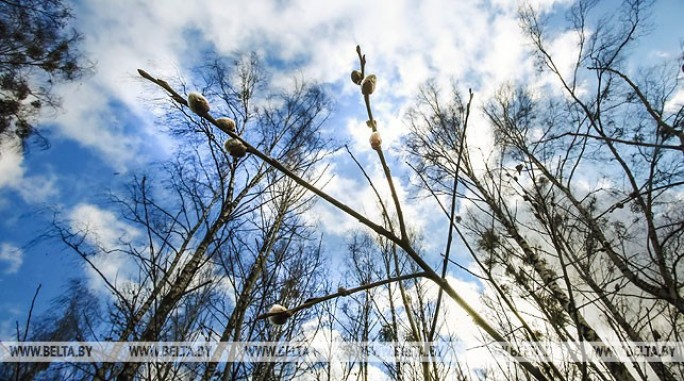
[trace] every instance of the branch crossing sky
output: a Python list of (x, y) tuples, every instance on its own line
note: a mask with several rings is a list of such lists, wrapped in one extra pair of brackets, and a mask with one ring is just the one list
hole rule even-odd
[[(535, 72), (528, 45), (516, 19), (516, 0), (411, 0), (345, 1), (277, 0), (236, 1), (134, 0), (108, 1), (83, 0), (72, 3), (76, 19), (73, 26), (85, 36), (82, 49), (96, 64), (96, 73), (80, 82), (61, 85), (56, 89), (63, 98), (63, 110), (44, 117), (40, 125), (53, 146), (48, 150), (33, 149), (25, 156), (3, 149), (0, 165), (0, 339), (9, 339), (13, 334), (16, 319), (23, 323), (38, 283), (43, 285), (36, 304), (37, 312), (44, 311), (70, 278), (89, 276), (81, 260), (53, 240), (35, 240), (49, 228), (54, 211), (101, 230), (102, 238), (114, 240), (121, 234), (135, 234), (101, 202), (107, 190), (120, 188), (132, 175), (146, 169), (150, 163), (169, 158), (176, 142), (163, 132), (158, 110), (150, 100), (162, 98), (162, 91), (137, 77), (136, 69), (143, 68), (155, 76), (172, 80), (181, 77), (191, 83), (190, 69), (199, 65), (207, 50), (226, 55), (254, 51), (265, 59), (276, 86), (291, 87), (293, 77), (326, 84), (334, 96), (336, 109), (324, 130), (339, 142), (348, 142), (359, 158), (371, 157), (362, 99), (348, 75), (357, 65), (354, 48), (359, 43), (368, 57), (368, 70), (379, 77), (374, 104), (384, 147), (396, 148), (405, 129), (401, 118), (416, 97), (418, 87), (431, 77), (447, 89), (453, 80), (464, 95), (472, 87), (478, 105), (505, 82), (531, 80)], [(635, 64), (681, 59), (684, 41), (681, 18), (684, 14), (684, 2), (680, 0), (657, 1), (651, 16), (651, 33), (643, 38), (633, 53)], [(571, 63), (574, 40), (561, 13), (574, 3), (570, 0), (532, 0), (536, 7), (549, 16), (550, 49), (563, 64)], [(331, 163), (337, 175), (325, 189), (369, 213), (374, 203), (358, 203), (370, 190), (352, 164)], [(420, 228), (433, 227), (430, 217), (434, 205), (411, 202), (409, 186), (403, 181), (399, 191), (409, 204), (407, 214)], [(317, 205), (316, 214), (327, 220), (320, 228), (333, 237), (357, 225), (324, 205)], [(481, 130), (481, 144), (486, 145), (489, 138), (483, 117), (475, 114), (472, 128)], [(608, 12), (620, 2), (607, 1), (598, 10)], [(117, 262), (102, 263), (106, 270), (116, 275)], [(379, 167), (370, 167), (372, 176), (380, 177)], [(403, 162), (395, 156), (393, 166)], [(398, 179), (407, 174), (397, 171)]]

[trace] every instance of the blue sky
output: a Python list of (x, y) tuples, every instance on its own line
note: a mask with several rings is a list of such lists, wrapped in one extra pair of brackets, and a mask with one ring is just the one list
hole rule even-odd
[[(42, 119), (42, 130), (53, 146), (48, 150), (33, 149), (28, 155), (4, 154), (0, 159), (0, 293), (0, 338), (9, 338), (18, 318), (22, 323), (37, 285), (43, 285), (36, 307), (39, 312), (50, 307), (49, 300), (60, 293), (67, 279), (87, 276), (82, 261), (53, 239), (35, 240), (49, 229), (54, 212), (91, 221), (109, 221), (102, 229), (126, 230), (112, 219), (104, 199), (108, 190), (118, 191), (129, 178), (169, 156), (176, 142), (164, 133), (158, 110), (150, 100), (160, 98), (163, 92), (137, 78), (136, 69), (143, 68), (159, 78), (176, 79), (180, 75), (191, 82), (190, 68), (201, 63), (202, 52), (211, 49), (223, 54), (254, 50), (267, 60), (275, 85), (289, 87), (293, 75), (327, 84), (334, 94), (336, 109), (325, 130), (339, 142), (349, 142), (353, 151), (362, 159), (370, 157), (361, 98), (347, 77), (356, 64), (354, 47), (360, 43), (369, 58), (369, 69), (380, 77), (374, 108), (383, 136), (383, 145), (391, 149), (397, 146), (403, 133), (402, 116), (410, 105), (420, 84), (433, 77), (443, 86), (456, 79), (463, 93), (472, 86), (480, 103), (501, 84), (533, 75), (533, 67), (515, 17), (515, 2), (506, 0), (472, 1), (429, 0), (335, 1), (196, 1), (175, 0), (141, 1), (127, 0), (106, 2), (89, 0), (74, 3), (75, 27), (84, 34), (83, 49), (96, 64), (96, 73), (80, 82), (62, 85), (56, 89), (63, 98), (63, 110)], [(640, 64), (658, 60), (677, 60), (682, 53), (684, 36), (680, 20), (684, 12), (683, 0), (658, 1), (652, 15), (653, 32), (639, 44), (634, 54)], [(336, 175), (325, 190), (373, 216), (373, 202), (360, 202), (370, 191), (348, 159), (330, 163)], [(572, 40), (560, 33), (564, 18), (553, 14), (572, 4), (571, 0), (533, 0), (538, 7), (551, 15), (551, 27), (558, 32), (550, 44), (557, 55), (572, 52)], [(445, 236), (435, 218), (434, 204), (407, 201), (407, 215), (427, 235)], [(320, 202), (314, 213), (326, 222), (319, 225), (323, 233), (334, 239), (356, 224)], [(408, 200), (413, 191), (404, 181), (400, 181), (400, 195)], [(400, 170), (401, 158), (394, 154), (395, 174), (401, 179), (408, 175)], [(380, 179), (379, 166), (371, 164), (369, 168), (372, 177)], [(483, 125), (481, 143), (486, 146), (488, 136)], [(617, 2), (609, 1), (604, 8), (609, 10)], [(473, 124), (485, 123), (476, 115)], [(435, 254), (441, 248), (428, 246)]]

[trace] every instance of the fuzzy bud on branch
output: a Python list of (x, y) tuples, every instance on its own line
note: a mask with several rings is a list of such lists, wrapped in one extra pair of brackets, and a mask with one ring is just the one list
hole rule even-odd
[(382, 142), (381, 136), (380, 136), (379, 132), (375, 131), (371, 133), (369, 140), (372, 149), (377, 150), (379, 150), (381, 146)]
[(276, 326), (281, 326), (285, 324), (290, 316), (291, 315), (287, 312), (287, 308), (283, 306), (278, 304), (274, 304), (268, 311), (269, 314), (275, 314), (268, 317), (270, 323)]
[(247, 151), (247, 147), (243, 143), (237, 139), (229, 139), (224, 143), (224, 147), (227, 152), (232, 156), (236, 158), (240, 158), (245, 156)]
[(351, 78), (352, 82), (358, 85), (361, 85), (362, 82), (364, 77), (360, 70), (353, 70), (351, 74)]
[(376, 83), (377, 80), (375, 75), (371, 74), (366, 77), (363, 81), (361, 85), (362, 94), (365, 95), (371, 95), (375, 91)]
[(190, 92), (187, 99), (188, 105), (191, 111), (200, 116), (204, 116), (208, 114), (210, 107), (207, 99), (203, 97), (200, 93), (194, 92)]
[(236, 132), (236, 125), (234, 120), (230, 118), (226, 117), (223, 117), (216, 119), (217, 124), (222, 127), (232, 132)]

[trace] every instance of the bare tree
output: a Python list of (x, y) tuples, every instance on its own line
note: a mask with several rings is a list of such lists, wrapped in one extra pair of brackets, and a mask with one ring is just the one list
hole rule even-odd
[[(52, 300), (50, 309), (34, 319), (32, 316), (33, 308), (41, 286), (37, 289), (23, 332), (19, 328), (17, 323), (17, 341), (59, 342), (80, 341), (84, 340), (91, 331), (97, 329), (103, 321), (100, 317), (100, 306), (98, 298), (89, 291), (87, 286), (83, 281), (71, 279), (66, 292)], [(1, 363), (0, 368), (0, 378), (5, 380), (46, 379), (60, 379), (86, 377), (88, 373), (83, 371), (78, 364), (62, 363), (52, 364), (45, 362), (37, 363)], [(50, 367), (49, 376), (44, 371)]]
[[(626, 2), (625, 12), (614, 20), (603, 20), (593, 34), (587, 33), (586, 20), (594, 2), (581, 1), (571, 10), (578, 42), (577, 61), (569, 79), (557, 66), (546, 48), (542, 23), (530, 7), (521, 9), (521, 19), (536, 49), (540, 64), (557, 77), (562, 94), (542, 98), (525, 88), (504, 90), (484, 110), (496, 134), (493, 152), (483, 157), (480, 148), (469, 146), (467, 129), (473, 94), (465, 101), (456, 95), (444, 106), (436, 89), (427, 87), (419, 100), (421, 104), (413, 114), (408, 148), (424, 187), (439, 200), (442, 195), (451, 200), (450, 208), (442, 206), (450, 227), (443, 263), (439, 271), (426, 262), (412, 241), (384, 152), (377, 122), (372, 116), (371, 97), (376, 87), (376, 76), (366, 73), (366, 58), (357, 47), (361, 70), (352, 71), (352, 79), (360, 88), (366, 107), (371, 144), (382, 167), (392, 199), (387, 205), (380, 199), (384, 220), (378, 224), (330, 195), (299, 174), (291, 164), (269, 154), (258, 141), (225, 127), (205, 109), (199, 109), (165, 82), (141, 70), (139, 74), (163, 88), (179, 106), (187, 106), (212, 125), (228, 135), (250, 155), (351, 216), (377, 234), (391, 250), (399, 249), (408, 261), (411, 273), (403, 274), (396, 262), (387, 277), (306, 301), (285, 311), (258, 315), (259, 320), (277, 314), (291, 317), (320, 303), (397, 282), (405, 309), (409, 307), (402, 281), (425, 277), (441, 289), (434, 309), (437, 316), (443, 295), (454, 301), (470, 315), (486, 337), (514, 349), (517, 342), (556, 339), (572, 343), (603, 343), (612, 335), (634, 341), (653, 334), (653, 325), (663, 324), (669, 338), (676, 335), (681, 304), (678, 249), (680, 228), (678, 198), (671, 195), (680, 184), (681, 147), (668, 142), (681, 138), (681, 107), (672, 111), (668, 102), (675, 89), (671, 81), (655, 82), (647, 76), (641, 86), (621, 69), (621, 56), (638, 33), (647, 4), (640, 1)], [(620, 354), (623, 361), (603, 361), (589, 353), (560, 367), (549, 361), (540, 347), (533, 358), (516, 358), (515, 366), (503, 372), (515, 378), (553, 379), (590, 378), (629, 380), (657, 375), (660, 379), (676, 379), (674, 367), (657, 361), (645, 366), (629, 354)], [(463, 239), (480, 269), (477, 274), (493, 288), (492, 322), (473, 308), (446, 279), (450, 245), (455, 235)], [(412, 312), (406, 315), (414, 338), (434, 339), (436, 317), (420, 316), (422, 324), (415, 323)], [(615, 163), (609, 171), (582, 176), (592, 161)], [(457, 198), (467, 203), (467, 219), (456, 217)], [(633, 202), (631, 225), (625, 226), (624, 204)], [(587, 96), (580, 84), (595, 84), (597, 91)], [(422, 365), (423, 379), (433, 379), (429, 366)], [(615, 269), (604, 272), (594, 266), (604, 262)], [(365, 339), (369, 332), (362, 318), (359, 331)], [(519, 309), (522, 300), (530, 306), (534, 314)], [(635, 297), (639, 302), (634, 306), (628, 302)], [(607, 28), (612, 21), (618, 28)]]
[[(377, 123), (373, 118), (370, 97), (375, 89), (376, 76), (365, 74), (366, 58), (357, 47), (361, 70), (352, 72), (352, 80), (359, 84), (364, 98), (369, 119), (367, 123), (372, 130), (370, 142), (382, 165), (390, 192), (398, 223), (398, 230), (391, 224), (387, 228), (371, 220), (323, 191), (313, 183), (303, 178), (278, 160), (261, 151), (258, 147), (220, 123), (209, 114), (209, 107), (204, 105), (206, 101), (202, 98), (202, 108), (197, 107), (197, 98), (186, 100), (181, 96), (165, 81), (155, 78), (143, 70), (139, 70), (141, 76), (155, 83), (167, 91), (173, 100), (179, 104), (188, 106), (205, 120), (227, 134), (244, 148), (243, 153), (247, 152), (285, 175), (299, 185), (319, 196), (345, 213), (357, 219), (363, 224), (402, 250), (421, 271), (419, 272), (395, 277), (354, 288), (354, 293), (389, 283), (413, 278), (424, 277), (431, 280), (472, 317), (476, 324), (497, 342), (510, 344), (506, 339), (460, 296), (444, 276), (435, 271), (421, 256), (412, 245), (397, 193), (382, 148)], [(283, 312), (290, 316), (300, 311), (343, 294), (339, 292), (328, 296), (311, 299), (300, 305)], [(537, 366), (528, 361), (521, 361), (520, 365), (540, 381), (548, 379)], [(282, 312), (262, 314), (259, 318), (265, 318)], [(423, 372), (428, 380), (430, 372), (424, 365)]]
[[(320, 256), (319, 244), (301, 216), (312, 200), (288, 180), (263, 163), (228, 149), (227, 135), (212, 130), (205, 120), (186, 114), (179, 117), (174, 113), (183, 109), (172, 104), (167, 122), (170, 132), (186, 140), (174, 161), (161, 164), (162, 171), (135, 177), (126, 195), (112, 194), (112, 202), (121, 212), (121, 220), (141, 233), (133, 237), (123, 237), (112, 247), (106, 247), (88, 227), (70, 226), (68, 221), (57, 220), (56, 230), (60, 238), (100, 276), (112, 298), (107, 332), (95, 331), (95, 338), (105, 337), (119, 341), (139, 341), (252, 340), (258, 338), (288, 338), (296, 334), (307, 313), (297, 318), (288, 329), (274, 336), (261, 321), (254, 320), (256, 313), (272, 303), (300, 304), (309, 295), (319, 292), (314, 279), (321, 265), (320, 261), (309, 261)], [(207, 93), (225, 102), (221, 111), (231, 118), (234, 131), (251, 139), (264, 152), (287, 163), (316, 183), (316, 166), (329, 150), (329, 145), (317, 132), (331, 107), (326, 95), (317, 85), (298, 82), (291, 91), (269, 89), (266, 74), (252, 54), (231, 63), (219, 60), (199, 71)], [(97, 379), (162, 379), (181, 379), (202, 374), (207, 379), (220, 369), (224, 379), (238, 379), (255, 370), (245, 368), (244, 364), (217, 369), (215, 363), (190, 365), (122, 363), (118, 364), (94, 364), (93, 377)], [(137, 275), (127, 280), (113, 279), (100, 270), (94, 257), (124, 254)], [(264, 378), (270, 380), (275, 371), (293, 378), (293, 372), (270, 368)], [(229, 296), (234, 297), (234, 303), (222, 302)], [(251, 102), (260, 102), (258, 109)]]
[(52, 86), (59, 81), (73, 81), (89, 70), (90, 64), (85, 61), (78, 49), (81, 34), (69, 29), (69, 24), (73, 17), (70, 9), (62, 0), (39, 0), (17, 1), (0, 1), (0, 138), (4, 138), (7, 134), (15, 134), (22, 142), (37, 131), (34, 125), (38, 112), (46, 107), (54, 109), (59, 106), (59, 100), (52, 91)]
[[(521, 11), (521, 19), (533, 43), (539, 62), (561, 85), (537, 90), (523, 85), (507, 86), (483, 109), (494, 130), (495, 147), (482, 163), (480, 149), (468, 145), (467, 131), (461, 127), (467, 105), (455, 92), (445, 105), (434, 86), (426, 86), (414, 114), (409, 148), (423, 183), (434, 195), (454, 193), (456, 187), (442, 180), (460, 173), (462, 190), (458, 191), (469, 214), (459, 229), (474, 243), (471, 251), (485, 279), (492, 285), (501, 326), (526, 341), (553, 340), (600, 343), (615, 337), (628, 342), (657, 341), (664, 335), (675, 339), (681, 310), (679, 246), (682, 225), (678, 194), (681, 183), (681, 134), (682, 106), (669, 103), (680, 86), (676, 66), (668, 64), (643, 70), (633, 79), (622, 66), (630, 42), (639, 35), (648, 4), (640, 1), (627, 2), (620, 15), (605, 18), (589, 33), (589, 13), (596, 2), (580, 1), (570, 11), (577, 42), (577, 59), (572, 69), (563, 72), (549, 52), (543, 23), (530, 7)], [(649, 377), (670, 380), (682, 377), (678, 366), (654, 361), (645, 365), (625, 355), (622, 361), (568, 363), (565, 369), (549, 368), (556, 378), (645, 379)], [(517, 307), (522, 301), (532, 304), (540, 316), (524, 318)]]

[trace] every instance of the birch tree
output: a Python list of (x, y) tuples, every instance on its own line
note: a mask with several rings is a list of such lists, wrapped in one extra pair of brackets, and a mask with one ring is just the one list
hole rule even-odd
[[(301, 217), (312, 199), (268, 165), (231, 148), (229, 135), (215, 130), (202, 118), (173, 102), (169, 106), (169, 116), (165, 121), (169, 133), (184, 140), (174, 160), (160, 165), (161, 171), (135, 177), (126, 194), (114, 193), (111, 198), (125, 223), (138, 233), (133, 238), (121, 237), (114, 247), (105, 247), (86, 226), (75, 226), (61, 219), (56, 222), (56, 233), (100, 278), (111, 298), (108, 332), (96, 332), (98, 340), (105, 337), (115, 341), (144, 341), (249, 340), (287, 338), (296, 334), (306, 314), (294, 319), (291, 327), (275, 336), (254, 315), (272, 303), (298, 304), (318, 289), (313, 282), (322, 262), (307, 260), (320, 256), (320, 246), (309, 226)], [(269, 88), (268, 78), (254, 55), (246, 55), (233, 62), (217, 59), (198, 73), (203, 80), (204, 93), (224, 103), (219, 109), (226, 117), (220, 121), (234, 133), (246, 137), (270, 156), (287, 163), (314, 183), (317, 179), (317, 163), (331, 150), (328, 142), (321, 138), (318, 130), (331, 108), (327, 96), (316, 84), (296, 82), (292, 91)], [(218, 367), (214, 363), (190, 365), (121, 363), (93, 364), (93, 377), (97, 379), (181, 379), (198, 376), (207, 380), (218, 372), (225, 379), (238, 379), (255, 370), (241, 364)], [(129, 279), (120, 279), (100, 270), (97, 258), (122, 253), (126, 256), (126, 263), (133, 274)]]
[[(424, 174), (421, 183), (435, 195), (454, 192), (457, 188), (441, 180), (460, 173), (459, 194), (468, 212), (458, 230), (471, 241), (471, 252), (497, 300), (492, 304), (505, 328), (524, 341), (550, 340), (600, 343), (617, 339), (627, 342), (659, 341), (663, 338), (678, 340), (681, 308), (681, 271), (680, 264), (681, 206), (682, 107), (671, 100), (682, 84), (678, 66), (671, 63), (630, 71), (625, 64), (630, 44), (641, 34), (648, 3), (639, 1), (626, 2), (620, 12), (589, 26), (594, 2), (580, 1), (569, 12), (576, 44), (576, 59), (570, 71), (561, 68), (549, 50), (547, 33), (539, 16), (530, 8), (521, 10), (521, 21), (531, 41), (543, 75), (551, 75), (556, 82), (541, 89), (519, 84), (506, 85), (483, 109), (493, 131), (495, 148), (482, 160), (481, 151), (469, 145), (468, 132), (461, 127), (466, 102), (455, 92), (445, 99), (434, 86), (425, 86), (412, 117), (412, 133), (408, 143), (417, 171)], [(570, 363), (550, 371), (558, 378), (653, 379), (671, 380), (681, 378), (680, 366), (657, 361), (631, 364), (638, 359), (623, 355), (620, 361)], [(525, 317), (519, 307), (524, 302), (532, 304), (538, 318)]]

